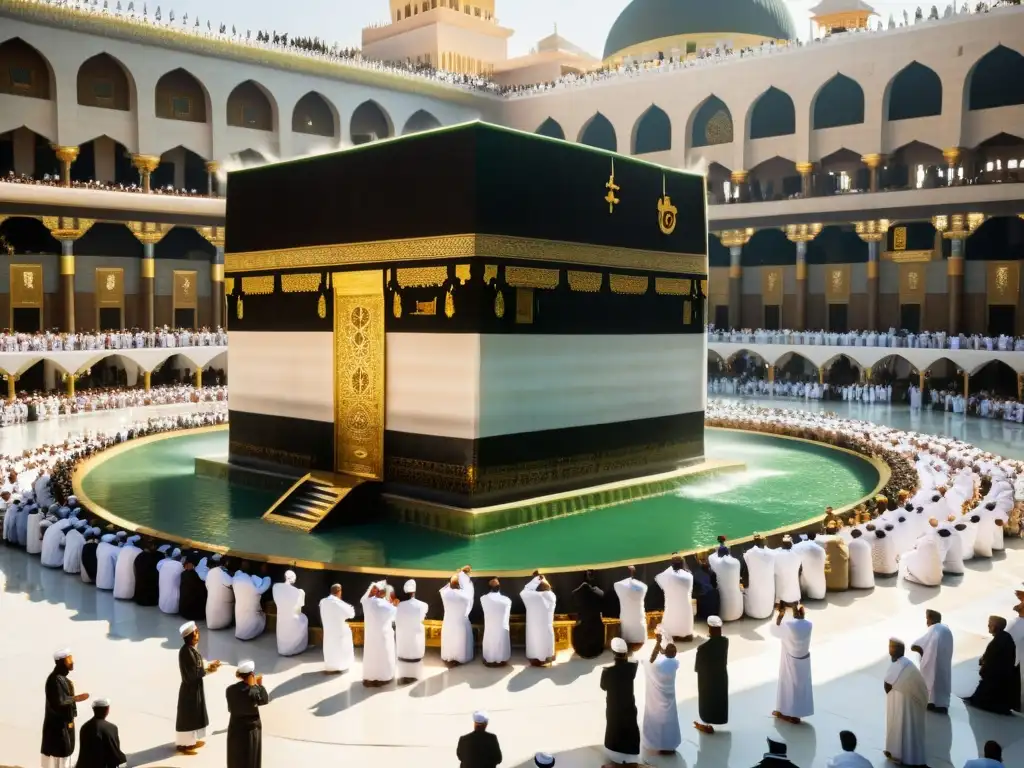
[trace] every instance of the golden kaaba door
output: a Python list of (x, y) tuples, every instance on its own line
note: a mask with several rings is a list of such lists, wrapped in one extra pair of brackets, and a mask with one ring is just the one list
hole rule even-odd
[(385, 402), (385, 329), (384, 277), (381, 270), (334, 273), (335, 415), (335, 471), (375, 480), (383, 479), (383, 457)]

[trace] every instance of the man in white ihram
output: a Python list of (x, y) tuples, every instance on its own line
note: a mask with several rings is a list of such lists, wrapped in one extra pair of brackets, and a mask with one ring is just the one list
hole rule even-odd
[(536, 571), (534, 577), (524, 588), (520, 595), (526, 609), (526, 655), (532, 666), (547, 666), (555, 659), (555, 647), (553, 621), (557, 599), (545, 577)]
[(655, 581), (664, 593), (664, 612), (662, 625), (675, 641), (689, 642), (693, 639), (693, 614), (692, 597), (693, 577), (684, 567), (683, 558), (677, 553), (673, 553), (670, 566), (655, 577)]
[(180, 549), (176, 548), (170, 555), (157, 563), (158, 577), (158, 607), (162, 613), (173, 615), (178, 614), (180, 603), (180, 586), (184, 565), (180, 559), (181, 553)]
[[(402, 685), (414, 682), (423, 676), (423, 659), (425, 655), (425, 628), (423, 623), (428, 611), (428, 604), (416, 598), (416, 581), (408, 579), (403, 588), (407, 598), (398, 604), (396, 612), (395, 625), (397, 660), (397, 671), (398, 683)], [(442, 628), (442, 646), (444, 641)]]
[(235, 600), (232, 577), (228, 573), (224, 565), (220, 564), (218, 556), (214, 556), (217, 565), (207, 571), (204, 581), (207, 589), (206, 614), (207, 629), (214, 630), (229, 628), (234, 618), (234, 604)]
[(911, 650), (921, 655), (920, 672), (926, 683), (928, 694), (927, 709), (942, 714), (947, 714), (951, 695), (952, 658), (954, 646), (953, 635), (947, 626), (942, 623), (941, 613), (930, 609), (926, 611), (927, 632), (911, 645)]
[(347, 671), (354, 661), (354, 647), (351, 629), (347, 622), (355, 617), (355, 610), (353, 606), (342, 599), (342, 588), (340, 584), (333, 584), (330, 590), (330, 594), (319, 602), (323, 634), (324, 672), (329, 674)]
[(744, 599), (741, 584), (741, 568), (739, 560), (730, 554), (728, 547), (724, 543), (724, 537), (720, 537), (722, 544), (716, 553), (711, 554), (708, 559), (712, 571), (716, 574), (720, 599), (719, 617), (724, 621), (735, 621), (742, 618), (744, 609)]
[(363, 687), (377, 687), (385, 685), (394, 679), (396, 668), (396, 646), (394, 626), (397, 610), (397, 598), (392, 597), (388, 585), (384, 582), (372, 583), (361, 599), (364, 620), (363, 677)]
[(259, 577), (247, 573), (240, 567), (232, 579), (232, 590), (235, 600), (235, 637), (240, 640), (251, 640), (262, 634), (266, 625), (266, 617), (261, 604), (261, 596), (271, 588), (271, 580), (269, 576)]
[(444, 613), (441, 631), (441, 659), (450, 666), (454, 666), (472, 661), (474, 650), (472, 628), (469, 618), (474, 602), (474, 588), (470, 575), (471, 569), (468, 564), (451, 577), (448, 584), (441, 588), (440, 594), (444, 608)]
[(492, 667), (505, 666), (511, 657), (510, 631), (509, 627), (511, 607), (511, 599), (500, 592), (500, 581), (493, 577), (488, 584), (489, 591), (479, 599), (484, 616), (484, 631), (482, 645), (482, 655), (485, 666)]
[(756, 619), (765, 619), (772, 615), (775, 603), (774, 550), (766, 549), (764, 539), (759, 535), (754, 535), (753, 546), (744, 553), (743, 558), (747, 566), (747, 585), (744, 597), (744, 609), (747, 616)]
[(801, 596), (800, 578), (802, 567), (802, 559), (800, 553), (794, 549), (793, 542), (790, 536), (786, 535), (782, 541), (781, 548), (775, 551), (774, 560), (775, 595), (779, 605), (790, 607), (800, 604)]
[(885, 676), (884, 687), (886, 695), (886, 733), (884, 754), (889, 759), (905, 766), (926, 766), (926, 739), (925, 726), (928, 698), (928, 691), (924, 678), (913, 663), (904, 656), (905, 648), (903, 642), (892, 638), (889, 642), (889, 653), (892, 663)]
[(136, 534), (126, 539), (118, 554), (115, 570), (114, 598), (124, 600), (133, 600), (135, 589), (135, 583), (134, 562), (142, 550), (136, 544), (142, 538)]
[(635, 578), (635, 566), (629, 565), (628, 570), (629, 576), (613, 585), (620, 604), (620, 634), (632, 651), (641, 647), (647, 641), (647, 629), (645, 607), (645, 600), (648, 589), (647, 585)]
[(825, 549), (818, 541), (815, 532), (810, 532), (806, 538), (795, 544), (793, 548), (800, 556), (801, 561), (800, 582), (801, 590), (807, 598), (815, 600), (825, 600), (827, 588), (825, 570), (827, 560)]
[(75, 521), (66, 518), (58, 521), (49, 526), (43, 535), (42, 546), (40, 556), (40, 562), (42, 566), (52, 568), (63, 568), (64, 556), (64, 548), (66, 544), (67, 534)]
[(66, 536), (62, 564), (64, 572), (70, 574), (79, 574), (81, 570), (81, 554), (86, 542), (85, 537), (91, 532), (87, 522), (81, 521), (68, 530)]
[(781, 640), (781, 655), (776, 708), (772, 716), (797, 725), (805, 717), (811, 716), (814, 712), (810, 654), (809, 650), (812, 630), (812, 623), (806, 619), (803, 606), (798, 604), (792, 608), (793, 618), (784, 620), (786, 607), (780, 603), (775, 623), (770, 625), (771, 633)]
[(289, 569), (284, 575), (284, 581), (273, 586), (272, 593), (277, 610), (276, 635), (278, 654), (284, 656), (292, 656), (302, 653), (308, 645), (308, 617), (302, 612), (305, 602), (305, 591), (295, 587), (296, 574)]
[(116, 544), (116, 535), (108, 533), (102, 536), (96, 550), (97, 559), (95, 584), (97, 589), (108, 591), (114, 590), (115, 580), (115, 571), (118, 553), (118, 548)]

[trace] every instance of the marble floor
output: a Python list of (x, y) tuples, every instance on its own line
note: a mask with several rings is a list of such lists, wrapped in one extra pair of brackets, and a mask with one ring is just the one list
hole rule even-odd
[[(610, 655), (591, 661), (563, 657), (549, 670), (524, 667), (521, 655), (510, 669), (490, 670), (477, 663), (446, 671), (435, 654), (428, 657), (427, 678), (410, 687), (368, 690), (361, 687), (359, 664), (342, 676), (324, 676), (317, 648), (289, 660), (277, 656), (273, 636), (242, 644), (228, 631), (204, 633), (200, 648), (206, 657), (223, 659), (226, 668), (206, 681), (212, 734), (198, 757), (178, 756), (173, 749), (179, 619), (119, 601), (16, 550), (0, 547), (0, 567), (8, 580), (0, 604), (0, 765), (38, 766), (43, 680), (52, 666), (51, 650), (68, 644), (74, 650), (76, 690), (113, 698), (111, 720), (119, 725), (130, 766), (223, 766), (227, 717), (223, 692), (241, 658), (254, 658), (273, 700), (263, 709), (264, 763), (269, 768), (328, 764), (436, 767), (456, 765), (456, 738), (471, 729), (471, 712), (486, 709), (509, 768), (528, 767), (536, 750), (555, 752), (560, 768), (600, 766), (605, 711), (599, 676)], [(849, 728), (858, 734), (862, 751), (877, 767), (884, 766), (884, 678), (888, 637), (899, 636), (909, 643), (923, 633), (925, 607), (940, 610), (955, 636), (953, 692), (967, 695), (976, 684), (976, 662), (987, 641), (985, 627), (988, 614), (1010, 615), (1014, 590), (1024, 579), (1024, 543), (1014, 541), (1000, 558), (970, 562), (966, 573), (932, 589), (887, 580), (869, 592), (846, 592), (807, 606), (814, 628), (812, 658), (816, 714), (797, 727), (772, 720), (779, 649), (765, 623), (746, 620), (725, 626), (730, 642), (730, 725), (713, 736), (701, 735), (688, 725), (696, 716), (694, 646), (683, 647), (677, 686), (684, 741), (675, 757), (647, 756), (647, 763), (664, 768), (745, 768), (759, 762), (768, 735), (780, 735), (789, 743), (791, 759), (802, 768), (818, 768), (839, 751), (838, 731)], [(978, 713), (955, 699), (948, 717), (927, 715), (930, 768), (960, 768), (990, 738), (1003, 744), (1006, 766), (1024, 765), (1024, 719)], [(1002, 423), (985, 426), (974, 420), (945, 429), (945, 417), (934, 415), (918, 429), (954, 434), (961, 427), (966, 438), (1009, 454), (1021, 437), (1005, 437)], [(865, 417), (897, 424), (911, 416), (896, 407), (871, 409)], [(65, 430), (105, 428), (102, 415), (85, 424), (64, 425)], [(15, 436), (0, 433), (6, 453)], [(79, 726), (89, 716), (87, 705), (80, 707)], [(636, 694), (642, 711), (643, 681)], [(37, 433), (20, 439), (49, 439)]]

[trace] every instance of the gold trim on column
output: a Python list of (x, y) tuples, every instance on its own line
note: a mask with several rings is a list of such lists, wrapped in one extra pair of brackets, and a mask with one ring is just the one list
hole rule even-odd
[(951, 257), (947, 259), (947, 276), (962, 276), (964, 273), (964, 259), (961, 257)]
[(878, 279), (878, 261), (868, 261), (866, 264), (866, 271), (868, 279)]
[(141, 258), (140, 277), (145, 278), (155, 278), (155, 258)]
[(742, 274), (742, 267), (739, 265), (730, 265), (728, 275), (730, 279), (740, 278)]
[(60, 275), (75, 275), (75, 258), (73, 254), (62, 254), (60, 257)]
[(806, 280), (807, 276), (807, 266), (806, 261), (801, 260), (796, 262), (795, 269), (795, 275), (797, 280)]
[(225, 277), (223, 264), (211, 264), (211, 282), (223, 282)]

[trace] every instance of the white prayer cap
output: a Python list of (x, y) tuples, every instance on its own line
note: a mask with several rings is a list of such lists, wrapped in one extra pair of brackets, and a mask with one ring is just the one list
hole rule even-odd
[(110, 699), (105, 697), (96, 699), (92, 703), (92, 709), (105, 708), (110, 708)]
[(489, 720), (488, 714), (483, 711), (479, 710), (473, 713), (473, 722), (477, 724), (487, 724)]
[(555, 760), (553, 756), (549, 754), (541, 752), (538, 752), (535, 756), (535, 764), (540, 767), (544, 768), (555, 765)]
[(624, 654), (628, 652), (628, 646), (624, 639), (620, 637), (616, 637), (611, 642), (611, 649), (613, 653)]
[(180, 548), (175, 548), (171, 553), (171, 557), (172, 559), (176, 559), (180, 557), (181, 553), (181, 552)]
[(297, 578), (296, 574), (293, 571), (289, 570), (285, 572), (284, 577), (285, 582), (289, 584), (294, 584)]
[(247, 675), (255, 671), (255, 665), (254, 661), (250, 660), (244, 660), (239, 663), (237, 668), (238, 672), (244, 675)]
[(165, 554), (170, 550), (171, 546), (168, 544), (164, 544), (157, 548), (157, 552), (164, 554)]
[(405, 581), (404, 588), (404, 592), (407, 594), (416, 592), (416, 588), (417, 586), (415, 580), (409, 580)]
[(126, 539), (128, 535), (127, 532), (123, 531), (118, 531), (116, 535), (117, 538), (122, 539)]
[(55, 661), (59, 661), (64, 659), (72, 655), (71, 648), (63, 648), (54, 652), (53, 657)]
[(222, 558), (222, 556), (218, 553), (219, 554), (214, 554), (210, 559), (214, 562), (220, 562)]
[(97, 536), (101, 533), (101, 529), (97, 527), (93, 527), (90, 531), (90, 535)]
[(75, 495), (68, 496), (67, 502), (69, 506), (78, 506), (78, 500)]
[(183, 637), (190, 635), (197, 629), (197, 624), (193, 621), (189, 621), (179, 626), (179, 634)]
[(117, 537), (113, 534), (107, 533), (109, 534), (105, 534), (101, 537), (101, 541), (105, 543), (113, 543)]
[(723, 626), (723, 622), (721, 618), (717, 616), (709, 616), (707, 620), (707, 624), (709, 627), (720, 628)]

